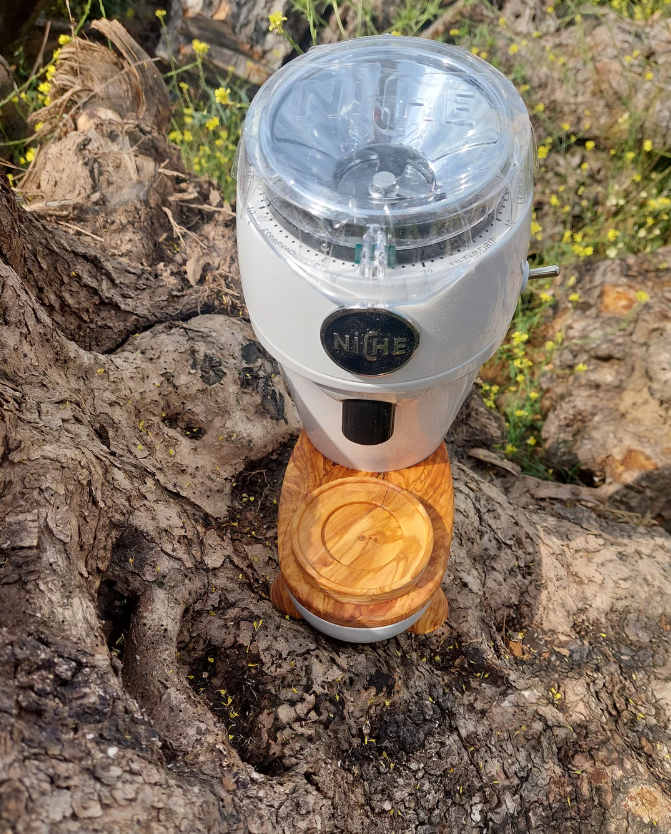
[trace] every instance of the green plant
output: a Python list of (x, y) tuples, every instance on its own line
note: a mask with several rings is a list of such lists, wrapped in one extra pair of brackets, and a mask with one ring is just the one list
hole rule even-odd
[(671, 0), (596, 0), (596, 5), (601, 5), (608, 6), (626, 18), (637, 20), (649, 20), (653, 15), (658, 14), (667, 15), (671, 14)]
[[(235, 185), (232, 179), (231, 171), (245, 113), (249, 102), (244, 86), (233, 80), (232, 66), (225, 77), (217, 77), (216, 87), (209, 82), (204, 71), (203, 60), (209, 50), (208, 44), (195, 39), (192, 43), (195, 59), (189, 65), (178, 67), (171, 57), (172, 69), (164, 76), (173, 99), (173, 108), (169, 140), (178, 146), (185, 166), (200, 175), (209, 176), (219, 184), (227, 201), (233, 201), (235, 196)], [(159, 9), (156, 13), (167, 36), (164, 21), (165, 11)], [(191, 84), (183, 79), (189, 77)]]

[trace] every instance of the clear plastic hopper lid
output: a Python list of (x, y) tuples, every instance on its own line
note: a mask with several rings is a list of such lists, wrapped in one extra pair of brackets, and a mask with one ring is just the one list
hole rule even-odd
[(531, 191), (532, 133), (524, 103), (510, 82), (490, 65), (458, 48), (414, 38), (384, 36), (358, 39), (315, 48), (278, 71), (254, 98), (244, 128), (245, 159), (262, 183), (268, 208), (282, 225), (307, 244), (358, 263), (362, 254), (386, 246), (393, 257), (435, 247), (445, 249), (450, 239), (472, 230), (494, 212), (506, 193), (512, 205), (525, 202)]

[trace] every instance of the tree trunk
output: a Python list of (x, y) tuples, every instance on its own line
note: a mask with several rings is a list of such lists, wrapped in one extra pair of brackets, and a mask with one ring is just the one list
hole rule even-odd
[(444, 584), (451, 610), (447, 624), (429, 636), (404, 635), (366, 647), (339, 643), (277, 613), (268, 598), (277, 571), (276, 501), (299, 420), (276, 365), (255, 341), (238, 292), (232, 221), (210, 198), (210, 185), (184, 174), (151, 124), (92, 113), (40, 150), (31, 177), (37, 203), (22, 207), (4, 180), (0, 192), (0, 479), (0, 833), (93, 832), (371, 832), (639, 832), (671, 830), (669, 709), (671, 705), (671, 538), (663, 529), (613, 521), (586, 492), (537, 499), (538, 481), (501, 472), (487, 447), (500, 441), (501, 426), (475, 395), (468, 402), (450, 438), (456, 503), (455, 536)]
[[(651, 519), (671, 531), (671, 293), (669, 289), (671, 248), (665, 247), (649, 258), (639, 257), (608, 261), (577, 270), (576, 289), (583, 300), (574, 309), (564, 300), (557, 311), (551, 337), (564, 328), (564, 344), (543, 382), (548, 413), (542, 432), (547, 448), (561, 466), (573, 466), (577, 463), (592, 474), (613, 508)], [(582, 374), (566, 374), (581, 362), (588, 369)]]

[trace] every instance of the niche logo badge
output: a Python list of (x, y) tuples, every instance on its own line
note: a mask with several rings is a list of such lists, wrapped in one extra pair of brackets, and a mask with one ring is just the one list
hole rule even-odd
[(395, 313), (380, 309), (342, 309), (336, 311), (325, 320), (321, 329), (321, 341), (326, 352), (337, 365), (357, 375), (374, 376), (389, 374), (404, 366), (412, 357), (419, 344), (419, 332), (411, 321)]

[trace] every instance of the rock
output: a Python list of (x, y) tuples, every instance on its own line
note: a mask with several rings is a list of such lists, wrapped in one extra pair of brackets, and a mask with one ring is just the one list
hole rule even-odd
[[(671, 298), (667, 289), (671, 270), (657, 267), (669, 255), (660, 250), (654, 261), (641, 256), (580, 267), (576, 287), (582, 300), (575, 308), (564, 307), (557, 312), (555, 328), (563, 331), (563, 345), (553, 361), (554, 369), (543, 378), (544, 402), (548, 408), (542, 435), (549, 455), (562, 466), (580, 465), (593, 473), (610, 505), (657, 521), (671, 530), (671, 374)], [(588, 366), (584, 373), (571, 373), (579, 362)]]
[[(581, 16), (570, 12), (564, 23), (558, 23), (561, 12), (550, 14), (533, 0), (508, 0), (500, 13), (506, 22), (504, 27), (497, 26), (498, 12), (491, 10), (487, 21), (498, 29), (494, 48), (508, 75), (516, 63), (532, 68), (534, 101), (545, 103), (546, 114), (555, 124), (568, 123), (572, 131), (593, 137), (600, 142), (626, 139), (635, 118), (640, 135), (652, 140), (655, 147), (661, 149), (671, 145), (671, 99), (666, 92), (671, 81), (671, 31), (665, 18), (660, 15), (647, 20), (626, 19), (608, 6), (599, 9), (599, 14)], [(512, 58), (508, 48), (514, 43), (518, 50)], [(542, 32), (542, 38), (534, 38), (534, 32)], [(464, 17), (469, 17), (469, 9), (464, 9)]]

